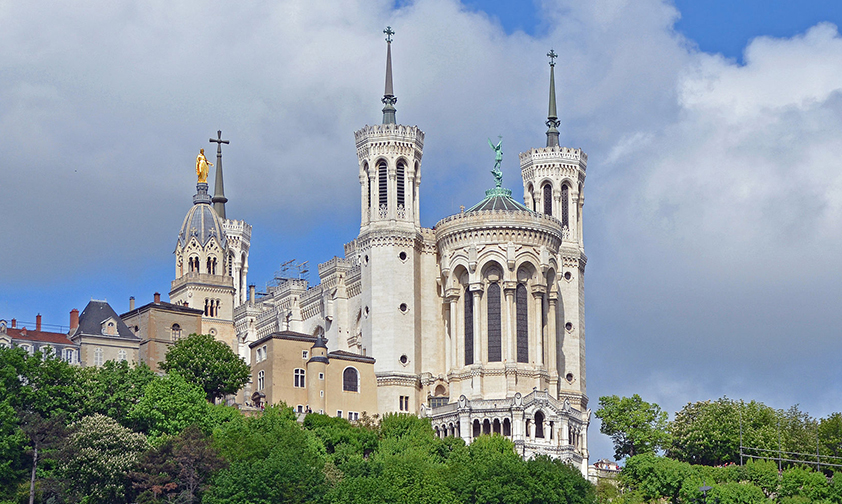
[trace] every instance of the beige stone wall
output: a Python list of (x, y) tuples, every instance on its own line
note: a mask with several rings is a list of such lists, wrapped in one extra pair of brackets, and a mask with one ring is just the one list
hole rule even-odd
[[(357, 412), (361, 417), (364, 412), (371, 416), (378, 412), (377, 393), (377, 385), (373, 365), (369, 363), (333, 357), (327, 367), (325, 381), (326, 402), (325, 413), (332, 416), (337, 416), (340, 410), (344, 418), (348, 418), (348, 412)], [(344, 391), (343, 386), (343, 373), (347, 367), (353, 367), (358, 371), (359, 381), (359, 392)]]
[(172, 326), (177, 323), (181, 328), (181, 337), (184, 338), (195, 333), (202, 333), (202, 323), (201, 316), (169, 310), (164, 308), (159, 309), (151, 305), (150, 307), (129, 313), (123, 320), (129, 328), (142, 338), (139, 349), (139, 360), (147, 364), (154, 372), (159, 372), (158, 363), (164, 360), (170, 345), (174, 342)]
[(120, 361), (120, 350), (126, 351), (126, 359), (128, 362), (135, 363), (139, 362), (139, 347), (138, 342), (130, 341), (86, 335), (79, 338), (80, 346), (80, 362), (82, 366), (94, 366), (95, 362), (96, 350), (101, 348), (103, 357), (102, 360), (103, 363), (109, 360)]

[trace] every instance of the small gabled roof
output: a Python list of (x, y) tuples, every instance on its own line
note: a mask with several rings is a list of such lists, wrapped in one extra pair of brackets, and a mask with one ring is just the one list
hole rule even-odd
[[(91, 300), (79, 316), (79, 327), (71, 335), (71, 337), (78, 335), (88, 335), (135, 341), (141, 341), (140, 337), (133, 333), (106, 301)], [(117, 334), (111, 335), (105, 335), (102, 331), (102, 324), (111, 317), (115, 322), (117, 330)]]

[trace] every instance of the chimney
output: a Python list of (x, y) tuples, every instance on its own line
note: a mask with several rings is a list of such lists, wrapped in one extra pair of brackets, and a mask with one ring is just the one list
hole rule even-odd
[(250, 286), (249, 284), (249, 300), (251, 305), (253, 305), (255, 301), (255, 284), (251, 284)]
[(17, 319), (13, 318), (11, 320), (11, 328), (16, 328), (16, 320)]
[(129, 311), (131, 311), (135, 309), (135, 300), (134, 296), (131, 296), (129, 299)]
[(74, 331), (79, 325), (79, 313), (78, 309), (73, 308), (70, 312), (70, 332)]
[(160, 302), (160, 293), (156, 292), (154, 294), (154, 302), (155, 304), (159, 304)]
[(41, 314), (37, 314), (36, 317), (36, 331), (40, 332), (41, 330), (41, 326), (42, 318)]

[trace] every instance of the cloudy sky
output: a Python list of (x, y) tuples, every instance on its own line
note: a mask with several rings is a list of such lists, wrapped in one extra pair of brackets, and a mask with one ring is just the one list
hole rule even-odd
[[(673, 413), (687, 402), (726, 396), (759, 400), (779, 409), (796, 403), (816, 417), (840, 410), (842, 337), (842, 61), (842, 9), (819, 2), (746, 1), (630, 0), (481, 2), (464, 0), (224, 2), (62, 2), (0, 0), (0, 299), (0, 318), (30, 322), (41, 312), (45, 323), (67, 326), (69, 310), (104, 297), (120, 312), (127, 310), (129, 295), (146, 304), (155, 291), (168, 292), (177, 231), (195, 193), (194, 157), (218, 131), (229, 141), (224, 159), (228, 215), (254, 225), (249, 280), (262, 287), (285, 260), (324, 262), (359, 232), (359, 194), (353, 130), (380, 121), (386, 24), (396, 31), (393, 51), (398, 123), (419, 125), (426, 133), (421, 192), (422, 224), (427, 226), (478, 201), (492, 182), (486, 137), (504, 136), (504, 184), (521, 193), (516, 153), (544, 144), (549, 48), (560, 54), (556, 72), (562, 145), (583, 148), (589, 155), (585, 210), (588, 391), (595, 409), (599, 395), (638, 393)], [(611, 456), (611, 443), (591, 428), (592, 459)]]

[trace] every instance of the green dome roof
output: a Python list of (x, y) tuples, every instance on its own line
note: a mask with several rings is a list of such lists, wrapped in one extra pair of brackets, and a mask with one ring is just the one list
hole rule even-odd
[(467, 210), (466, 213), (479, 211), (494, 210), (525, 211), (531, 212), (531, 210), (511, 197), (512, 191), (509, 189), (497, 187), (485, 191), (486, 197), (481, 201)]

